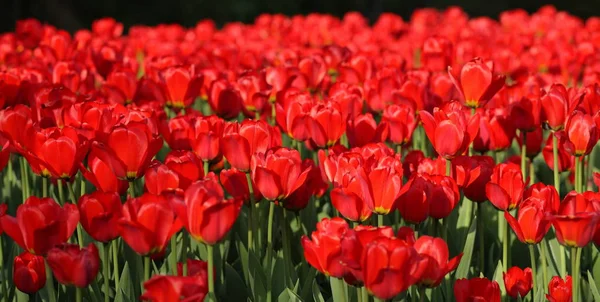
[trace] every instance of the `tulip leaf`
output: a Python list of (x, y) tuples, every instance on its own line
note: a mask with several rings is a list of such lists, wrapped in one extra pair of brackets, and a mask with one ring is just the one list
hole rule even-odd
[(503, 275), (504, 270), (503, 265), (501, 260), (499, 260), (495, 270), (493, 276), (492, 280), (497, 282), (501, 290), (502, 296), (506, 296), (506, 289), (504, 284)]
[(472, 221), (466, 240), (465, 245), (463, 251), (463, 256), (457, 269), (455, 275), (455, 279), (460, 279), (468, 277), (469, 271), (471, 265), (471, 261), (476, 235), (476, 224), (479, 217), (475, 217)]
[(129, 264), (127, 261), (124, 266), (123, 270), (120, 276), (119, 285), (120, 289), (116, 295), (115, 302), (123, 301), (128, 302), (134, 300), (131, 298), (135, 297), (132, 281), (130, 273)]
[(249, 270), (248, 274), (249, 278), (249, 282), (252, 286), (253, 291), (254, 301), (266, 301), (267, 278), (262, 266), (257, 258), (254, 253), (250, 252), (249, 255)]
[(592, 275), (590, 271), (587, 272), (588, 276), (588, 280), (590, 288), (590, 291), (593, 297), (593, 301), (600, 301), (600, 293), (597, 287)]
[(293, 291), (288, 288), (282, 292), (279, 296), (277, 300), (279, 302), (286, 302), (290, 301), (291, 302), (299, 302), (304, 301)]
[(474, 210), (474, 203), (470, 200), (468, 198), (464, 197), (462, 201), (458, 210), (458, 214), (455, 231), (448, 230), (451, 235), (456, 234), (454, 246), (458, 246), (457, 250), (460, 251), (464, 246), (466, 236), (469, 229), (469, 224), (471, 220), (472, 214)]
[(313, 300), (316, 302), (325, 302), (325, 301), (322, 295), (319, 287), (316, 281), (316, 278), (315, 278), (312, 283), (312, 290)]
[(236, 270), (227, 262), (225, 265), (225, 278), (227, 286), (227, 290), (225, 294), (225, 301), (246, 301), (249, 295), (247, 288), (244, 283), (242, 279)]
[(302, 284), (302, 288), (300, 296), (301, 297), (303, 301), (307, 301), (310, 299), (312, 288), (313, 287), (308, 285), (311, 284), (311, 280), (315, 280), (315, 278), (317, 274), (317, 270), (311, 267), (312, 266), (307, 266), (309, 267), (309, 271), (305, 278), (303, 280)]

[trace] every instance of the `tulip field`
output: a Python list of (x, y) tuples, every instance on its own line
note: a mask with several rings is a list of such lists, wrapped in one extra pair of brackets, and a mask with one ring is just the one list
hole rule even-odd
[(125, 302), (132, 301), (268, 301), (360, 302), (399, 301), (538, 301), (569, 302), (600, 301), (600, 120), (600, 17), (581, 19), (547, 5), (531, 15), (523, 10), (504, 11), (498, 18), (470, 17), (458, 7), (415, 10), (409, 19), (385, 12), (372, 24), (358, 12), (340, 18), (320, 13), (302, 16), (260, 15), (253, 24), (229, 23), (219, 26), (207, 19), (189, 28), (174, 24), (125, 27), (115, 19), (96, 20), (90, 28), (71, 33), (33, 19), (17, 21), (14, 32), (0, 33), (0, 302), (25, 301)]

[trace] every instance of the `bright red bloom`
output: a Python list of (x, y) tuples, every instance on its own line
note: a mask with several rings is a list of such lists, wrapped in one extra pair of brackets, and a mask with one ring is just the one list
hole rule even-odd
[(553, 131), (561, 130), (565, 125), (568, 116), (574, 108), (576, 108), (582, 100), (583, 94), (581, 93), (570, 99), (569, 93), (564, 85), (560, 84), (553, 84), (545, 95), (541, 99), (543, 118), (550, 129)]
[(199, 96), (203, 81), (203, 77), (195, 72), (193, 65), (191, 67), (179, 66), (166, 68), (160, 72), (159, 76), (165, 94), (166, 106), (173, 107), (179, 109), (191, 106), (197, 97)]
[(433, 36), (425, 39), (422, 49), (421, 56), (421, 60), (424, 67), (428, 70), (436, 72), (439, 71), (444, 71), (447, 67), (452, 65), (453, 53), (453, 46), (451, 41), (446, 38), (437, 36)]
[(568, 302), (572, 301), (572, 280), (571, 276), (567, 275), (564, 280), (558, 276), (554, 276), (550, 281), (548, 285), (548, 294), (546, 294), (546, 298), (551, 302)]
[(591, 241), (596, 229), (600, 216), (598, 213), (600, 210), (600, 201), (596, 199), (588, 199), (583, 195), (572, 191), (564, 198), (557, 213), (548, 217), (555, 229), (557, 240), (562, 244), (571, 247), (585, 247)]
[(510, 119), (513, 124), (515, 128), (526, 132), (530, 132), (535, 130), (541, 126), (542, 120), (542, 107), (541, 102), (538, 96), (534, 96), (530, 98), (528, 97), (523, 97), (514, 102), (510, 104), (509, 108), (510, 112)]
[(109, 95), (110, 100), (115, 103), (124, 104), (128, 104), (133, 102), (138, 88), (138, 81), (135, 73), (131, 69), (120, 67), (118, 67), (113, 69), (108, 76), (103, 88)]
[(88, 157), (87, 163), (88, 167), (87, 170), (82, 163), (80, 169), (84, 178), (94, 185), (97, 190), (105, 192), (116, 192), (120, 195), (124, 194), (128, 187), (128, 183), (126, 180), (118, 179), (117, 177), (109, 165), (96, 155), (98, 151), (93, 147)]
[(46, 258), (49, 266), (52, 270), (55, 277), (60, 284), (71, 285), (81, 288), (87, 287), (95, 279), (100, 267), (100, 260), (98, 250), (94, 243), (90, 243), (87, 247), (81, 248), (75, 244), (65, 244), (59, 245), (49, 250)]
[(179, 188), (179, 177), (177, 173), (172, 170), (166, 165), (156, 160), (154, 160), (146, 170), (144, 174), (144, 185), (148, 193), (155, 195), (159, 195), (164, 192), (169, 190), (173, 190)]
[(479, 58), (475, 58), (464, 65), (460, 71), (460, 75), (455, 76), (451, 67), (448, 68), (448, 72), (456, 88), (462, 95), (466, 106), (476, 108), (484, 105), (486, 101), (489, 101), (503, 86), (505, 81), (505, 77), (501, 75), (494, 75), (494, 65), (492, 61), (484, 61)]
[(122, 206), (119, 194), (115, 192), (105, 192), (97, 191), (92, 193), (81, 196), (77, 203), (80, 215), (80, 222), (85, 230), (94, 240), (102, 242), (108, 242), (118, 237), (119, 233), (117, 227), (117, 223), (122, 214)]
[(437, 153), (442, 157), (447, 159), (451, 159), (464, 153), (475, 138), (479, 129), (479, 113), (467, 118), (465, 112), (459, 109), (449, 110), (446, 111), (436, 107), (433, 116), (425, 111), (420, 111), (419, 114), (428, 138), (432, 143)]
[(597, 125), (592, 115), (579, 111), (572, 112), (567, 121), (564, 134), (566, 135), (566, 140), (564, 146), (566, 150), (575, 156), (581, 156), (589, 154), (598, 141), (598, 132)]
[(179, 188), (185, 190), (192, 183), (204, 177), (204, 173), (203, 166), (201, 161), (193, 152), (174, 150), (167, 154), (164, 162), (167, 167), (178, 175), (179, 181)]
[(541, 183), (536, 183), (531, 186), (525, 191), (523, 195), (523, 199), (525, 200), (531, 197), (534, 197), (534, 204), (541, 206), (545, 212), (550, 213), (556, 213), (559, 208), (561, 203), (560, 198), (556, 189), (553, 185), (546, 185), (540, 182)]
[(453, 175), (458, 185), (462, 187), (464, 195), (472, 201), (477, 202), (483, 202), (487, 200), (485, 189), (486, 184), (490, 181), (495, 165), (494, 159), (489, 156), (460, 156), (452, 160), (453, 168)]
[(239, 91), (232, 86), (228, 81), (224, 79), (213, 81), (211, 86), (208, 101), (214, 113), (225, 119), (231, 119), (237, 117), (241, 110), (242, 110), (243, 102)]
[(412, 285), (419, 281), (427, 268), (427, 264), (414, 248), (404, 241), (396, 238), (379, 237), (371, 243), (367, 245), (363, 252), (362, 262), (364, 281), (365, 286), (370, 293), (381, 299), (390, 299), (406, 290)]
[(242, 200), (236, 199), (225, 199), (223, 190), (217, 180), (212, 176), (196, 182), (186, 189), (183, 201), (178, 201), (172, 204), (184, 226), (193, 238), (199, 241), (210, 245), (214, 245), (223, 239), (235, 222), (240, 212), (242, 204)]
[[(188, 257), (187, 262), (187, 276), (201, 276), (204, 278), (202, 279), (207, 279), (208, 275), (207, 270), (207, 262), (201, 260), (189, 259)], [(178, 264), (177, 262), (177, 275), (179, 276), (183, 276), (183, 263), (179, 262)]]
[(251, 174), (253, 182), (264, 197), (268, 200), (281, 200), (286, 198), (303, 185), (307, 178), (310, 168), (303, 163), (298, 152), (298, 151), (285, 148), (278, 148), (267, 151), (265, 154), (259, 153), (253, 156), (251, 162)]
[(311, 200), (312, 195), (319, 197), (323, 196), (329, 187), (329, 185), (322, 179), (320, 168), (314, 164), (314, 161), (310, 159), (306, 159), (302, 162), (305, 167), (309, 167), (308, 175), (305, 183), (285, 199), (281, 204), (285, 209), (297, 212), (305, 208)]
[(484, 302), (500, 302), (501, 293), (500, 292), (500, 288), (497, 282), (489, 280), (485, 278), (474, 278), (470, 279), (460, 279), (455, 281), (454, 288), (454, 295), (457, 302), (469, 302), (473, 301)]
[(447, 218), (457, 205), (460, 200), (460, 193), (457, 184), (452, 177), (440, 175), (433, 175), (429, 177), (432, 185), (428, 194), (428, 198), (430, 202), (429, 216), (436, 219)]
[(308, 131), (312, 140), (319, 148), (329, 147), (335, 144), (339, 140), (346, 130), (346, 118), (342, 114), (341, 109), (339, 104), (335, 102), (331, 101), (325, 103), (321, 103), (313, 106), (310, 112), (310, 117), (307, 122)]
[(507, 270), (507, 272), (503, 273), (503, 278), (506, 289), (507, 294), (513, 298), (517, 299), (520, 295), (521, 298), (526, 297), (526, 296), (533, 287), (533, 281), (532, 272), (531, 268), (525, 268), (524, 270), (516, 266), (513, 266)]
[(307, 262), (316, 269), (327, 276), (331, 276), (337, 278), (343, 278), (347, 271), (342, 262), (343, 258), (341, 242), (344, 235), (349, 229), (348, 224), (341, 218), (336, 218), (329, 219), (325, 218), (316, 224), (316, 230), (312, 233), (310, 238), (306, 236), (302, 237), (301, 242), (304, 252), (304, 256)]
[(377, 238), (382, 236), (390, 238), (394, 237), (393, 229), (387, 226), (381, 227), (377, 227), (365, 225), (359, 225), (352, 229), (348, 229), (341, 238), (342, 256), (342, 262), (349, 270), (349, 274), (344, 276), (345, 281), (354, 285), (360, 285), (363, 283), (362, 254), (367, 245)]
[[(224, 188), (233, 198), (243, 200), (247, 205), (250, 201), (250, 194), (248, 185), (248, 181), (246, 173), (240, 171), (234, 168), (229, 169), (220, 171), (219, 176), (220, 182)], [(258, 190), (253, 190), (254, 203), (259, 201), (263, 198)], [(253, 183), (252, 185), (253, 189), (255, 186)]]
[(192, 125), (194, 131), (190, 139), (190, 145), (195, 154), (203, 161), (211, 161), (211, 162), (220, 160), (222, 153), (221, 155), (220, 141), (223, 135), (224, 121), (216, 116), (210, 116), (206, 117), (199, 117), (195, 119)]
[(522, 202), (522, 203), (519, 207), (517, 217), (519, 218), (515, 219), (507, 210), (503, 213), (508, 223), (515, 233), (520, 241), (527, 244), (537, 244), (544, 238), (550, 227), (550, 222), (546, 218), (547, 211), (541, 205), (543, 201), (538, 199), (535, 197), (531, 197)]
[(395, 144), (404, 145), (411, 141), (413, 133), (418, 121), (415, 113), (412, 107), (403, 103), (401, 104), (392, 104), (384, 109), (382, 117), (382, 121), (386, 122), (389, 128), (389, 140)]
[(520, 168), (516, 165), (509, 163), (503, 163), (496, 166), (493, 171), (490, 181), (485, 185), (486, 195), (492, 204), (498, 209), (504, 211), (511, 210), (517, 207), (521, 201), (525, 187)]
[(117, 126), (108, 134), (105, 144), (95, 143), (91, 146), (94, 153), (108, 165), (117, 177), (121, 179), (133, 180), (142, 176), (152, 159), (158, 152), (162, 146), (162, 139), (155, 135), (147, 124), (142, 122), (130, 122), (129, 124)]
[(26, 251), (14, 258), (13, 267), (13, 282), (16, 288), (25, 293), (30, 294), (34, 294), (44, 287), (46, 282), (46, 271), (43, 257), (29, 253)]
[(33, 131), (33, 124), (31, 110), (29, 107), (19, 104), (14, 107), (0, 110), (0, 131), (4, 136), (5, 138), (9, 140), (12, 146), (16, 147), (20, 147), (24, 145), (29, 141)]
[(565, 145), (566, 139), (566, 134), (557, 132), (555, 133), (551, 133), (548, 137), (545, 145), (542, 151), (543, 156), (546, 163), (548, 167), (552, 170), (554, 170), (553, 140), (553, 136), (556, 136), (558, 139), (557, 143), (558, 155), (558, 168), (559, 172), (563, 172), (571, 169), (575, 163), (573, 155), (566, 149)]
[(430, 204), (430, 200), (428, 197), (430, 189), (432, 185), (429, 179), (423, 175), (415, 174), (402, 188), (396, 206), (403, 219), (410, 223), (418, 224), (424, 221), (429, 216)]
[(437, 287), (442, 281), (447, 274), (456, 269), (462, 257), (462, 253), (451, 259), (449, 259), (449, 252), (447, 243), (440, 238), (435, 238), (428, 236), (420, 236), (413, 245), (420, 256), (426, 260), (427, 267), (420, 279), (419, 283), (427, 287)]
[(1, 132), (0, 135), (0, 172), (5, 168), (8, 163), (10, 156), (11, 153), (9, 148), (10, 144), (10, 142), (2, 136)]
[(266, 153), (268, 149), (281, 146), (281, 134), (274, 128), (264, 121), (245, 120), (241, 123), (229, 123), (224, 127), (223, 136), (221, 140), (221, 149), (224, 156), (231, 165), (233, 167), (243, 172), (250, 172), (250, 164), (252, 156), (257, 153)]
[(481, 112), (480, 127), (476, 137), (473, 141), (473, 149), (478, 152), (497, 151), (505, 150), (511, 146), (516, 132), (514, 127), (509, 119), (507, 111), (503, 108), (501, 108), (482, 111), (484, 110), (479, 108), (477, 112)]
[(190, 276), (186, 277), (178, 276), (174, 276), (156, 275), (144, 283), (144, 287), (145, 291), (140, 298), (142, 301), (161, 302), (198, 301), (203, 301), (207, 293), (206, 281), (197, 276)]
[(122, 217), (118, 222), (119, 233), (125, 242), (137, 253), (144, 256), (159, 253), (163, 251), (169, 239), (181, 229), (181, 223), (177, 218), (167, 198), (163, 195), (152, 195), (147, 193), (137, 198), (130, 199), (123, 205)]
[(369, 113), (363, 115), (359, 115), (352, 120), (348, 120), (346, 129), (349, 145), (352, 147), (360, 147), (372, 143), (384, 142), (388, 138), (389, 129), (386, 122), (380, 122), (378, 126), (373, 116)]
[(12, 238), (17, 244), (25, 250), (37, 255), (44, 255), (53, 247), (58, 244), (66, 242), (70, 237), (74, 231), (79, 221), (79, 214), (77, 208), (74, 204), (67, 203), (62, 208), (51, 198), (38, 198), (32, 195), (21, 205), (17, 209), (17, 213), (16, 217), (5, 215), (0, 218), (2, 228), (6, 234)]

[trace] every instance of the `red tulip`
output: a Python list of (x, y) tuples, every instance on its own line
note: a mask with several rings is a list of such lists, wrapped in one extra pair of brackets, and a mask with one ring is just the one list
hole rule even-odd
[(25, 251), (14, 258), (13, 267), (13, 280), (14, 286), (22, 292), (29, 294), (34, 294), (46, 285), (46, 271), (43, 257), (35, 255)]
[(224, 199), (224, 192), (217, 180), (212, 176), (191, 184), (185, 192), (184, 200), (173, 204), (174, 208), (182, 222), (184, 226), (193, 238), (199, 241), (210, 245), (214, 245), (223, 239), (235, 222), (240, 212), (242, 204), (242, 200), (236, 199)]
[(557, 136), (558, 140), (557, 148), (558, 150), (558, 168), (559, 172), (563, 172), (569, 170), (573, 167), (575, 161), (573, 155), (565, 148), (566, 136), (563, 131), (563, 133), (555, 132), (557, 133), (551, 133), (548, 137), (545, 145), (542, 152), (545, 161), (548, 166), (551, 170), (554, 170), (553, 140), (553, 136)]
[(553, 131), (561, 130), (564, 126), (567, 118), (571, 111), (578, 106), (578, 103), (582, 101), (583, 94), (576, 95), (575, 98), (571, 99), (567, 90), (566, 87), (561, 84), (553, 84), (548, 91), (542, 98), (541, 101), (543, 112), (543, 117), (549, 128)]
[(204, 172), (202, 163), (198, 157), (192, 152), (174, 150), (167, 154), (164, 162), (167, 167), (178, 175), (179, 183), (179, 188), (185, 190), (194, 182), (204, 177)]
[(268, 200), (281, 200), (286, 198), (303, 185), (307, 178), (310, 168), (303, 163), (298, 152), (299, 151), (283, 148), (278, 148), (267, 151), (265, 154), (259, 153), (253, 156), (251, 162), (251, 174), (253, 182), (264, 197)]
[(237, 117), (241, 110), (242, 110), (243, 102), (240, 92), (224, 79), (220, 79), (212, 82), (209, 93), (208, 102), (213, 112), (225, 119), (231, 119)]
[(79, 221), (79, 214), (77, 208), (74, 204), (67, 203), (62, 208), (51, 198), (38, 198), (32, 195), (21, 205), (17, 209), (17, 213), (16, 217), (5, 215), (0, 218), (2, 229), (23, 249), (37, 255), (44, 255), (53, 247), (58, 244), (66, 242), (70, 237), (74, 231)]
[(456, 183), (452, 177), (440, 175), (432, 175), (430, 179), (432, 185), (429, 192), (428, 198), (430, 201), (429, 207), (430, 205), (429, 213), (430, 217), (437, 219), (447, 218), (457, 205), (460, 200), (460, 194)]
[(490, 100), (503, 86), (505, 81), (505, 77), (500, 75), (494, 75), (494, 65), (492, 61), (488, 61), (484, 62), (481, 58), (475, 58), (464, 65), (460, 71), (460, 75), (455, 76), (451, 67), (448, 68), (448, 72), (457, 90), (460, 92), (464, 99), (466, 106), (476, 108), (484, 105), (486, 101)]
[(305, 208), (311, 200), (312, 196), (322, 197), (326, 192), (329, 187), (329, 185), (323, 181), (321, 174), (320, 168), (314, 164), (314, 161), (310, 159), (305, 159), (302, 164), (310, 168), (307, 177), (306, 182), (290, 195), (281, 203), (282, 207), (288, 210), (297, 212)]
[(453, 174), (458, 184), (462, 187), (464, 195), (472, 201), (477, 202), (483, 202), (487, 200), (485, 189), (486, 185), (490, 180), (495, 166), (494, 160), (488, 156), (460, 156), (452, 160), (453, 166)]
[(524, 298), (529, 292), (533, 286), (533, 279), (532, 272), (531, 268), (525, 268), (524, 270), (516, 266), (513, 266), (507, 270), (507, 272), (503, 273), (503, 278), (506, 289), (508, 295), (515, 299), (519, 297)]
[(498, 108), (484, 111), (478, 108), (478, 112), (482, 112), (480, 120), (480, 127), (477, 135), (473, 141), (473, 150), (478, 152), (497, 151), (507, 150), (512, 144), (515, 134), (515, 128), (509, 119), (507, 111), (503, 108), (502, 109)]
[(349, 145), (352, 147), (360, 147), (370, 143), (384, 142), (387, 138), (389, 132), (387, 123), (382, 121), (378, 125), (370, 113), (359, 115), (352, 120), (348, 120), (346, 129)]
[(365, 225), (359, 225), (352, 229), (348, 229), (341, 238), (342, 258), (341, 262), (349, 269), (349, 273), (344, 276), (345, 281), (354, 285), (360, 285), (364, 282), (362, 263), (362, 254), (367, 245), (379, 237), (386, 237), (390, 238), (394, 237), (393, 229), (390, 227), (376, 227)]
[(397, 208), (404, 220), (410, 223), (417, 224), (422, 223), (429, 215), (430, 205), (429, 192), (432, 185), (429, 179), (423, 175), (415, 174), (402, 188), (397, 203)]
[(312, 233), (310, 238), (303, 236), (301, 242), (304, 252), (304, 256), (307, 262), (316, 269), (327, 276), (331, 276), (337, 278), (343, 278), (348, 271), (342, 263), (343, 258), (341, 242), (344, 235), (349, 229), (348, 224), (342, 219), (337, 217), (329, 219), (325, 218), (317, 223), (316, 230)]
[(165, 93), (165, 98), (167, 106), (179, 109), (183, 108), (190, 107), (199, 95), (203, 80), (202, 76), (195, 73), (193, 65), (190, 67), (180, 66), (167, 68), (161, 71), (159, 76)]
[(102, 242), (108, 242), (118, 237), (117, 221), (121, 218), (122, 204), (118, 193), (114, 192), (105, 192), (97, 191), (90, 194), (83, 195), (77, 203), (80, 215), (81, 224), (85, 230), (94, 240)]
[(521, 242), (529, 244), (537, 244), (544, 238), (550, 227), (550, 222), (546, 220), (546, 209), (542, 208), (541, 204), (543, 201), (539, 200), (535, 197), (530, 197), (524, 201), (519, 207), (518, 213), (518, 217), (516, 220), (507, 210), (504, 213), (505, 218)]
[(517, 165), (503, 163), (496, 166), (493, 171), (490, 181), (485, 185), (486, 195), (492, 204), (498, 209), (504, 211), (511, 210), (517, 207), (521, 201), (525, 187), (520, 169)]
[[(219, 174), (219, 179), (221, 184), (224, 188), (233, 198), (241, 200), (246, 204), (250, 204), (250, 193), (248, 185), (248, 180), (246, 174), (234, 168), (226, 170), (222, 170)], [(254, 202), (259, 202), (262, 198), (258, 190), (253, 190), (253, 197)], [(253, 189), (255, 186), (253, 183), (252, 185)]]
[(250, 172), (250, 164), (252, 156), (257, 153), (266, 153), (268, 149), (281, 146), (281, 135), (277, 130), (263, 121), (244, 120), (242, 123), (230, 123), (225, 126), (221, 143), (221, 149), (223, 154), (231, 166), (243, 172)]
[(122, 218), (118, 222), (119, 233), (125, 242), (137, 253), (145, 256), (155, 254), (163, 251), (169, 239), (181, 229), (181, 223), (177, 218), (167, 198), (163, 195), (152, 195), (147, 193), (137, 198), (130, 199), (123, 205)]
[(418, 120), (414, 111), (409, 105), (403, 104), (392, 104), (384, 109), (382, 117), (382, 121), (386, 122), (389, 128), (389, 138), (392, 143), (397, 144), (404, 145), (411, 141), (414, 130), (416, 128)]
[(428, 138), (432, 143), (437, 153), (442, 157), (449, 159), (453, 158), (464, 153), (474, 139), (479, 129), (479, 115), (476, 114), (467, 119), (464, 111), (456, 109), (447, 112), (441, 109), (436, 107), (433, 116), (425, 111), (420, 111), (419, 114)]
[(55, 277), (60, 284), (73, 285), (80, 288), (86, 287), (93, 282), (97, 275), (100, 267), (100, 260), (98, 250), (94, 244), (90, 243), (87, 247), (81, 248), (75, 244), (63, 244), (55, 247), (48, 251), (47, 260), (49, 266), (52, 270)]
[[(206, 280), (208, 276), (207, 268), (207, 262), (200, 260), (191, 259), (187, 259), (187, 276), (201, 276), (202, 278)], [(179, 262), (181, 263), (177, 263), (177, 275), (179, 276), (183, 276), (183, 263)]]
[(207, 117), (200, 117), (194, 120), (192, 126), (194, 130), (194, 134), (190, 138), (189, 144), (194, 152), (202, 161), (207, 162), (207, 161), (212, 162), (220, 160), (221, 154), (220, 140), (223, 135), (224, 121), (216, 116), (209, 116)]
[(421, 56), (421, 60), (423, 65), (427, 70), (434, 71), (444, 71), (448, 66), (452, 65), (453, 51), (453, 46), (451, 41), (443, 37), (436, 36), (432, 36), (425, 40), (422, 49)]
[(572, 280), (571, 276), (567, 275), (564, 280), (558, 276), (554, 276), (550, 281), (548, 285), (548, 294), (546, 294), (546, 298), (551, 302), (568, 302), (572, 301)]
[[(598, 141), (598, 132), (596, 124), (593, 117), (591, 115), (578, 111), (574, 111), (569, 117), (567, 121), (564, 134), (566, 138), (564, 146), (567, 151), (577, 157), (589, 154)], [(562, 132), (558, 134), (561, 135)]]
[(411, 286), (419, 281), (427, 268), (427, 264), (414, 248), (404, 241), (396, 238), (379, 237), (367, 245), (363, 252), (362, 261), (364, 280), (364, 284), (368, 291), (376, 297), (382, 299), (390, 299), (399, 294), (405, 291)]
[(108, 136), (105, 144), (95, 143), (92, 146), (92, 152), (108, 165), (118, 178), (131, 181), (142, 176), (143, 173), (150, 163), (151, 159), (156, 155), (162, 146), (162, 140), (153, 134), (148, 126), (141, 122), (131, 122), (127, 125), (116, 126)]
[(10, 156), (11, 153), (9, 148), (10, 144), (11, 143), (0, 134), (0, 172), (5, 168), (8, 163)]
[(549, 218), (555, 230), (557, 239), (561, 244), (571, 247), (585, 247), (591, 241), (600, 217), (598, 213), (600, 210), (600, 201), (593, 199), (587, 199), (584, 195), (571, 191), (563, 200), (558, 211), (555, 215), (549, 215)]
[(523, 195), (523, 199), (525, 200), (531, 197), (533, 197), (534, 204), (540, 206), (546, 213), (550, 213), (554, 214), (559, 210), (560, 204), (560, 199), (558, 193), (556, 189), (553, 185), (546, 185), (542, 183), (536, 183), (528, 188)]
[(127, 68), (119, 67), (115, 67), (108, 76), (103, 88), (106, 91), (111, 95), (113, 100), (117, 103), (122, 104), (128, 104), (132, 103), (136, 94), (138, 87), (138, 81), (135, 73), (131, 70)]
[(342, 114), (341, 109), (338, 103), (331, 101), (324, 104), (318, 104), (312, 107), (310, 113), (310, 117), (307, 122), (308, 131), (312, 140), (317, 146), (321, 148), (333, 146), (341, 137), (346, 130), (346, 119)]
[(473, 278), (471, 279), (460, 279), (455, 281), (454, 288), (454, 295), (457, 302), (468, 302), (472, 301), (485, 302), (499, 302), (501, 297), (500, 288), (497, 282), (489, 280), (485, 278)]
[(97, 150), (93, 147), (92, 150), (88, 156), (87, 169), (81, 163), (80, 169), (84, 178), (94, 185), (96, 189), (105, 192), (115, 192), (120, 194), (120, 195), (125, 193), (128, 187), (128, 183), (126, 180), (118, 179), (117, 177), (109, 165), (104, 162), (101, 158), (97, 156)]
[(371, 208), (367, 204), (367, 199), (372, 199), (371, 195), (368, 189), (370, 184), (368, 177), (362, 169), (352, 174), (347, 174), (343, 183), (333, 189), (330, 194), (332, 205), (339, 211), (342, 216), (351, 221), (364, 221), (370, 218), (373, 212)]
[(33, 123), (31, 110), (29, 107), (19, 104), (12, 108), (0, 110), (0, 131), (4, 136), (5, 138), (9, 140), (12, 146), (19, 147), (25, 145), (33, 134)]
[(144, 283), (144, 287), (145, 291), (140, 298), (142, 301), (163, 302), (172, 302), (187, 301), (203, 301), (207, 293), (206, 281), (197, 276), (190, 276), (186, 277), (178, 276), (174, 276), (156, 275)]
[(442, 281), (447, 274), (456, 269), (462, 257), (462, 253), (455, 257), (449, 260), (449, 252), (447, 243), (440, 238), (435, 238), (428, 236), (421, 236), (416, 241), (413, 246), (422, 258), (426, 259), (427, 267), (420, 279), (419, 283), (424, 286), (429, 287), (437, 287)]

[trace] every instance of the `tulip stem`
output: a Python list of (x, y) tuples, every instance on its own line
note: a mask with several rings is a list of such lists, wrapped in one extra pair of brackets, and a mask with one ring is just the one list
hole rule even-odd
[(267, 249), (266, 256), (268, 276), (267, 285), (267, 301), (269, 302), (271, 301), (272, 283), (272, 261), (273, 247), (272, 243), (273, 233), (273, 222), (275, 206), (274, 202), (270, 202), (269, 209), (268, 217), (267, 240)]
[(360, 289), (360, 295), (362, 299), (363, 302), (369, 302), (369, 297), (368, 290), (363, 286), (362, 288), (358, 288), (359, 291)]
[(145, 256), (144, 258), (143, 256), (144, 262), (144, 278), (143, 282), (145, 282), (149, 280), (150, 278), (150, 272), (151, 260), (150, 256)]
[(485, 254), (484, 235), (483, 212), (483, 203), (477, 203), (477, 233), (479, 244), (479, 265), (480, 273), (484, 273), (485, 271)]
[(507, 222), (505, 218), (502, 219), (503, 229), (503, 241), (502, 239), (503, 247), (503, 263), (505, 270), (506, 271), (509, 267), (510, 266), (508, 257), (509, 255), (509, 228)]
[(57, 182), (59, 202), (61, 206), (65, 204), (66, 201), (64, 195), (64, 191), (62, 181), (61, 179), (58, 179)]
[(177, 234), (175, 234), (171, 237), (170, 242), (170, 248), (171, 250), (168, 259), (170, 270), (171, 275), (176, 276), (177, 274), (177, 259), (178, 261), (177, 252)]
[(206, 178), (206, 176), (209, 172), (209, 170), (210, 166), (208, 161), (204, 161), (203, 164), (204, 175)]
[(555, 134), (554, 133), (550, 135), (554, 136), (553, 137), (553, 174), (554, 180), (553, 178), (555, 188), (558, 193), (560, 199), (560, 180), (559, 173), (560, 173), (559, 169), (558, 148), (558, 140)]
[(75, 288), (76, 292), (76, 302), (81, 302), (83, 301), (82, 296), (82, 289), (78, 287)]
[(378, 223), (378, 227), (380, 227), (384, 226), (384, 216), (382, 215), (377, 215)]
[(343, 279), (332, 277), (330, 279), (330, 286), (331, 286), (333, 302), (346, 302), (347, 300), (345, 292), (344, 282)]
[(254, 250), (254, 235), (255, 231), (254, 226), (254, 215), (253, 211), (254, 205), (254, 199), (252, 182), (250, 173), (246, 173), (247, 184), (249, 191), (249, 202), (247, 219), (248, 219), (247, 241), (249, 254)]
[(129, 197), (131, 198), (135, 198), (135, 192), (134, 183), (133, 181), (129, 181), (129, 185), (128, 189)]
[(48, 179), (46, 177), (42, 177), (42, 197), (46, 198), (47, 196), (48, 198), (48, 183), (47, 185)]
[(46, 283), (45, 285), (48, 296), (50, 302), (56, 302), (56, 296), (54, 286), (53, 272), (48, 264), (47, 260), (45, 260), (46, 278)]
[(291, 238), (289, 238), (289, 233), (287, 221), (286, 215), (287, 213), (285, 208), (281, 207), (281, 214), (282, 212), (281, 220), (282, 236), (283, 254), (284, 264), (284, 269), (285, 283), (287, 288), (293, 289), (294, 285), (290, 283), (292, 283), (291, 275), (291, 271), (294, 270), (291, 255), (291, 249), (290, 244)]
[(207, 245), (207, 260), (208, 282), (208, 292), (207, 301), (216, 301), (216, 299), (214, 295), (214, 259), (213, 252), (214, 248), (213, 245)]
[[(77, 230), (78, 242), (81, 248), (82, 247), (84, 246), (83, 235), (83, 231), (82, 227), (80, 223), (78, 223), (77, 226)], [(65, 181), (67, 188), (69, 192), (70, 198), (71, 199), (73, 204), (75, 204), (76, 200), (77, 200), (74, 193), (73, 184), (67, 181)]]
[(542, 270), (543, 282), (541, 287), (545, 292), (545, 285), (547, 285), (549, 281), (548, 276), (547, 263), (547, 259), (546, 240), (542, 239), (539, 246), (540, 250), (541, 262)]
[(20, 162), (21, 182), (21, 187), (23, 202), (29, 197), (28, 190), (28, 184), (27, 169), (26, 165), (27, 165), (26, 161), (24, 157), (20, 157)]
[[(521, 170), (524, 183), (525, 182), (527, 178), (527, 174), (526, 159), (527, 159), (526, 152), (527, 148), (526, 143), (526, 139), (527, 133), (523, 131), (522, 133), (522, 137), (521, 156)], [(527, 185), (527, 183), (524, 184)]]
[(535, 253), (534, 246), (534, 245), (529, 244), (528, 246), (530, 255), (532, 274), (532, 283), (533, 281), (532, 288), (532, 296), (535, 297), (536, 286), (538, 285), (536, 279), (537, 274)]
[(571, 247), (572, 274), (572, 302), (578, 302), (579, 300), (580, 270), (580, 266), (581, 248), (575, 247)]
[(120, 288), (120, 274), (119, 270), (118, 253), (118, 239), (116, 239), (111, 243), (113, 266), (113, 271), (115, 283), (115, 292), (118, 293)]
[(181, 259), (183, 271), (183, 276), (187, 276), (188, 274), (188, 263), (187, 259), (188, 259), (187, 251), (189, 243), (188, 242), (189, 238), (188, 235), (185, 230), (182, 230), (182, 244)]
[(103, 268), (104, 290), (104, 301), (107, 302), (110, 300), (109, 283), (109, 251), (110, 245), (105, 243), (103, 246), (103, 255), (102, 264)]

